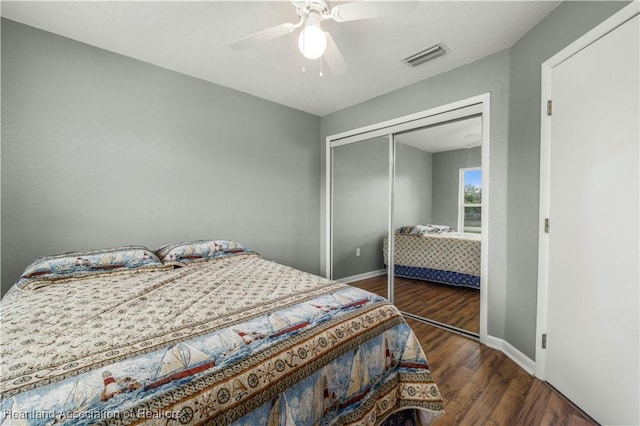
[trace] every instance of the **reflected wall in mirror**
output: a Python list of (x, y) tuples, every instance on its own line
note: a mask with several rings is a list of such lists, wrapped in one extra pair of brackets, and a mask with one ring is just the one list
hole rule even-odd
[(402, 133), (395, 135), (396, 151), (395, 171), (394, 224), (395, 236), (394, 257), (395, 261), (394, 272), (394, 303), (404, 312), (475, 335), (479, 334), (480, 322), (480, 269), (481, 247), (480, 241), (481, 193), (481, 141), (482, 117), (476, 116)]
[(388, 231), (389, 223), (389, 137), (385, 136), (339, 146), (332, 148), (332, 235), (331, 242), (332, 264), (332, 278), (346, 282), (360, 281), (384, 274), (384, 284), (378, 293), (387, 298), (387, 287), (382, 248), (383, 240)]

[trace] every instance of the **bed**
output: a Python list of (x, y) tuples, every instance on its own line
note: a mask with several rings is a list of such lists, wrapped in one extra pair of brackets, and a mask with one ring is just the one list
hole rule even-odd
[[(479, 289), (480, 281), (481, 236), (479, 234), (457, 233), (447, 226), (429, 225), (403, 226), (395, 230), (394, 263), (394, 270), (395, 276)], [(385, 235), (383, 246), (384, 262), (388, 266), (388, 239)]]
[(444, 413), (442, 399), (417, 338), (396, 308), (380, 296), (269, 261), (236, 242), (213, 240), (168, 245), (154, 252), (138, 246), (46, 257), (33, 263), (0, 302), (2, 312), (0, 361), (1, 377), (0, 425), (164, 424), (269, 425), (378, 425), (400, 414), (425, 425)]

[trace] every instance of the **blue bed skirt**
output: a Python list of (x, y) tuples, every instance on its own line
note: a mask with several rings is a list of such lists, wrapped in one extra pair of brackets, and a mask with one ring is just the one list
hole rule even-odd
[(480, 277), (478, 276), (454, 272), (449, 271), (437, 270), (426, 268), (412, 267), (400, 265), (395, 265), (394, 270), (395, 277), (396, 276), (407, 278), (424, 280), (452, 285), (480, 289)]

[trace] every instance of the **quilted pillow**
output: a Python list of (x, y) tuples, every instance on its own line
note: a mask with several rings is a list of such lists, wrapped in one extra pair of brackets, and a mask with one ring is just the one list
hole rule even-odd
[(29, 289), (38, 288), (53, 282), (69, 279), (123, 271), (144, 271), (162, 269), (167, 269), (154, 253), (144, 246), (126, 246), (123, 247), (82, 252), (75, 252), (45, 257), (37, 260), (27, 267), (16, 284), (17, 288)]
[(418, 228), (419, 232), (426, 233), (441, 233), (454, 232), (449, 226), (428, 224), (429, 225), (417, 225), (416, 228)]
[(442, 225), (435, 225), (429, 224), (425, 225), (405, 226), (401, 227), (396, 230), (396, 234), (413, 235), (421, 235), (434, 234), (452, 232), (454, 231), (448, 226)]
[(184, 266), (189, 263), (200, 262), (241, 253), (255, 253), (254, 251), (243, 247), (242, 245), (234, 241), (222, 240), (200, 240), (196, 241), (169, 244), (161, 247), (155, 252), (159, 259), (166, 265)]
[(407, 235), (411, 234), (412, 231), (414, 227), (412, 226), (402, 226), (404, 227), (397, 228), (395, 232), (396, 234)]

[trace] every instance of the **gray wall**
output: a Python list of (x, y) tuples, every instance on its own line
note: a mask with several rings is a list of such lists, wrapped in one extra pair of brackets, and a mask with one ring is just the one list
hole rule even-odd
[[(333, 235), (333, 278), (338, 279), (382, 269), (384, 265), (382, 249), (382, 242), (388, 228), (389, 177), (389, 151), (388, 138), (382, 137), (341, 146), (333, 148)], [(356, 248), (360, 248), (360, 256), (356, 256)]]
[[(322, 142), (329, 135), (402, 116), (487, 92), (491, 92), (490, 155), (490, 180), (489, 254), (488, 332), (490, 336), (504, 339), (531, 359), (535, 358), (535, 343), (537, 280), (537, 243), (538, 221), (540, 104), (540, 69), (541, 63), (626, 5), (628, 2), (578, 2), (568, 1), (561, 4), (511, 48), (478, 61), (323, 117), (321, 124)], [(323, 220), (321, 227), (322, 233), (325, 225)]]
[(458, 226), (459, 176), (461, 168), (477, 167), (481, 167), (481, 147), (477, 147), (470, 149), (462, 149), (437, 153), (433, 154), (433, 197), (432, 218), (434, 224), (447, 225), (457, 230)]
[(432, 223), (432, 177), (433, 167), (432, 162), (433, 154), (397, 142), (396, 149), (394, 208), (394, 217), (395, 227), (419, 224)]
[(320, 118), (312, 115), (3, 19), (2, 26), (2, 157), (1, 161), (2, 293), (16, 281), (24, 267), (38, 257), (62, 252), (135, 244), (143, 244), (153, 249), (162, 244), (193, 239), (235, 239), (260, 252), (264, 257), (314, 273), (319, 273), (319, 147)]

